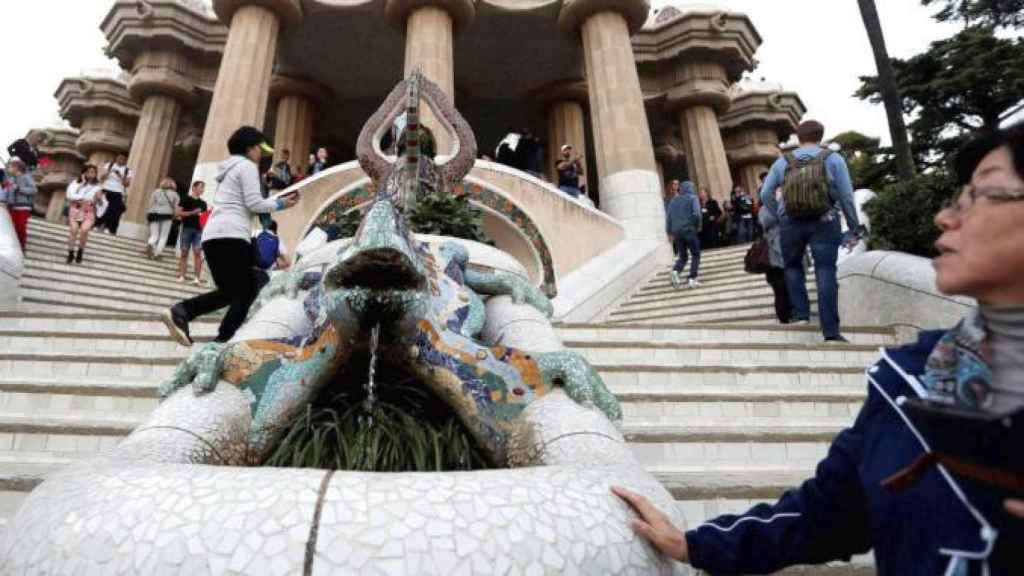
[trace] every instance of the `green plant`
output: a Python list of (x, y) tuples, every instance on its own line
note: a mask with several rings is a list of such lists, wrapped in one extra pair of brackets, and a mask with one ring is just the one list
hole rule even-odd
[(430, 193), (419, 196), (415, 205), (408, 215), (408, 220), (413, 230), (418, 233), (455, 237), (485, 243), (490, 242), (483, 230), (480, 211), (472, 206), (466, 196), (447, 193)]
[(869, 242), (872, 249), (900, 251), (926, 257), (936, 256), (933, 244), (940, 234), (934, 222), (934, 217), (945, 201), (953, 196), (956, 187), (952, 177), (944, 171), (935, 171), (920, 175), (910, 180), (898, 182), (885, 187), (864, 207), (871, 221), (871, 236)]
[(489, 468), (488, 461), (453, 413), (422, 389), (406, 386), (382, 387), (383, 396), (370, 405), (364, 397), (347, 393), (328, 396), (325, 402), (315, 402), (291, 422), (278, 445), (263, 465), (273, 467), (290, 467), (387, 472), (471, 470)]

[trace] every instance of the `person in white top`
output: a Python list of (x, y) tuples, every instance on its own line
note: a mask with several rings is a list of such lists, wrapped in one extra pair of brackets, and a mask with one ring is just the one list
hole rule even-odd
[(159, 188), (152, 193), (147, 214), (147, 220), (150, 232), (146, 248), (147, 258), (158, 260), (166, 244), (180, 200), (174, 180), (169, 177), (165, 177), (161, 180)]
[(127, 164), (127, 156), (122, 153), (117, 155), (114, 161), (106, 164), (98, 179), (102, 182), (102, 189), (108, 205), (100, 221), (101, 228), (105, 228), (112, 234), (116, 234), (120, 223), (121, 217), (126, 209), (127, 194), (132, 180), (132, 173)]
[(96, 202), (104, 195), (97, 181), (97, 167), (91, 164), (86, 164), (82, 169), (80, 177), (67, 188), (66, 197), (69, 204), (69, 229), (67, 263), (81, 263), (89, 233), (96, 223)]

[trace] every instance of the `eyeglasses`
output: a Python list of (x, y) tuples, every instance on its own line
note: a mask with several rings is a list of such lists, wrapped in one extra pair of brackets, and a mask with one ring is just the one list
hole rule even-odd
[(957, 216), (961, 216), (970, 210), (979, 198), (987, 198), (992, 201), (1000, 203), (1007, 202), (1024, 201), (1024, 188), (1016, 189), (997, 187), (976, 187), (972, 185), (965, 185), (956, 196), (947, 200), (943, 204), (942, 209), (950, 211)]

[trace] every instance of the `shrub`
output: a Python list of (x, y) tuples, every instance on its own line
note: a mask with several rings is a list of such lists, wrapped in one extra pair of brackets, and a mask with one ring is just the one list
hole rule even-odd
[(485, 243), (490, 242), (483, 230), (480, 211), (472, 206), (466, 196), (447, 193), (430, 193), (419, 196), (416, 203), (409, 216), (408, 220), (414, 232), (453, 237)]
[(864, 207), (871, 221), (871, 236), (868, 243), (872, 249), (900, 251), (930, 258), (936, 255), (934, 244), (940, 233), (934, 222), (934, 217), (947, 199), (953, 197), (956, 187), (953, 178), (943, 170), (931, 173), (921, 174), (910, 180), (898, 182), (885, 187)]

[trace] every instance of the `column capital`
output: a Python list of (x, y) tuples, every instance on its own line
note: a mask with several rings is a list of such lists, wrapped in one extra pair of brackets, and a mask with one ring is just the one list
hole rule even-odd
[(580, 104), (585, 108), (589, 106), (589, 93), (588, 86), (585, 80), (581, 79), (577, 80), (562, 80), (542, 87), (534, 93), (534, 98), (539, 102), (545, 104), (551, 104), (565, 101), (576, 102)]
[(452, 19), (456, 33), (471, 25), (476, 15), (476, 8), (474, 0), (386, 0), (384, 12), (386, 19), (390, 25), (399, 30), (404, 32), (406, 23), (409, 15), (418, 9), (426, 7), (437, 7), (447, 12)]
[(649, 0), (564, 0), (559, 16), (559, 26), (563, 32), (572, 35), (577, 34), (582, 26), (591, 16), (600, 12), (612, 12), (620, 14), (626, 19), (631, 34), (636, 32), (642, 28), (648, 17), (650, 6)]
[(295, 27), (301, 24), (304, 16), (300, 0), (213, 0), (213, 9), (219, 19), (226, 25), (230, 26), (233, 16), (238, 9), (247, 6), (261, 6), (271, 11), (280, 18), (284, 27)]
[(725, 67), (715, 61), (699, 61), (687, 60), (679, 63), (674, 74), (676, 79), (674, 85), (666, 91), (666, 105), (669, 110), (679, 110), (695, 106), (707, 106), (713, 108), (719, 115), (723, 114), (729, 109), (732, 100), (729, 88), (730, 84)]
[(287, 96), (300, 96), (305, 97), (319, 105), (327, 104), (334, 95), (328, 87), (315, 82), (294, 76), (276, 75), (271, 78), (270, 91), (270, 97), (272, 101)]
[(136, 69), (128, 83), (128, 92), (135, 101), (141, 104), (150, 96), (156, 94), (169, 96), (186, 105), (194, 103), (197, 97), (196, 87), (192, 80), (177, 70), (165, 67), (156, 67), (144, 66)]

